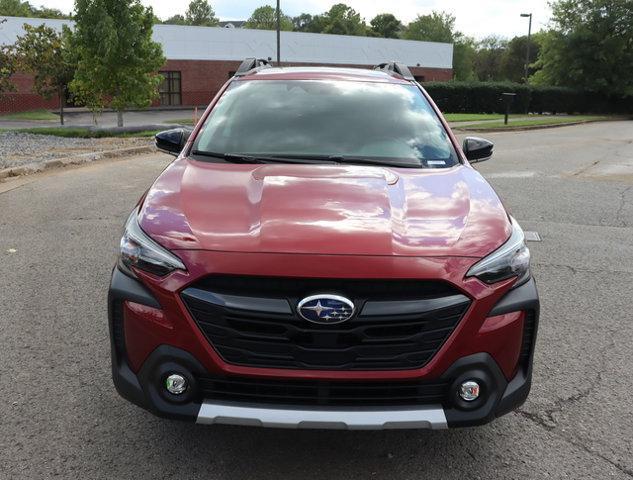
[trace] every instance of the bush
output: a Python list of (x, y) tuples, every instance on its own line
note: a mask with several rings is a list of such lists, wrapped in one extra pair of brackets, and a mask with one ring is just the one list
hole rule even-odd
[(517, 94), (511, 105), (511, 113), (523, 113), (527, 112), (542, 113), (553, 113), (582, 114), (633, 113), (633, 96), (622, 98), (610, 97), (603, 94), (561, 87), (535, 86), (506, 82), (428, 82), (423, 85), (441, 110), (445, 112), (456, 113), (505, 113), (505, 105), (502, 98), (502, 93), (513, 93)]

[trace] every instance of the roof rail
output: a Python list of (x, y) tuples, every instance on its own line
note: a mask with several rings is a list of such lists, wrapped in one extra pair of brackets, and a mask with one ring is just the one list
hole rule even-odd
[(390, 62), (386, 62), (378, 65), (373, 69), (384, 71), (392, 75), (394, 74), (398, 74), (407, 80), (414, 81), (415, 79), (409, 68), (406, 64), (395, 61)]
[(243, 76), (253, 71), (266, 68), (271, 68), (270, 62), (266, 59), (246, 58), (240, 65), (234, 76)]

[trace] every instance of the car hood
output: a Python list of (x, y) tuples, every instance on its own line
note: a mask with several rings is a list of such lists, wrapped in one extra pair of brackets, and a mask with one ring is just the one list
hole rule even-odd
[(511, 226), (506, 212), (495, 192), (476, 170), (462, 165), (448, 169), (403, 169), (357, 166), (305, 165), (256, 165), (208, 163), (184, 158), (176, 161), (164, 171), (146, 195), (140, 213), (140, 225), (145, 232), (168, 249), (193, 249), (240, 252), (311, 254), (432, 256), (459, 256), (482, 257), (499, 247), (510, 235)]

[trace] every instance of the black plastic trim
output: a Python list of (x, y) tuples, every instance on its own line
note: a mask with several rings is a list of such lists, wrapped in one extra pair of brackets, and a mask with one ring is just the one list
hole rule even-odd
[[(490, 422), (496, 417), (495, 409), (507, 386), (507, 382), (498, 365), (488, 353), (477, 353), (457, 360), (440, 378), (452, 379), (452, 383), (449, 393), (448, 402), (445, 406), (445, 413), (449, 428), (479, 425)], [(458, 388), (461, 383), (468, 380), (475, 380), (481, 385), (481, 396), (476, 402), (466, 402), (459, 397)]]
[(187, 127), (180, 127), (178, 128), (172, 129), (160, 132), (155, 135), (155, 146), (161, 151), (176, 156), (178, 156), (186, 144), (188, 139), (193, 132), (193, 128)]
[(406, 80), (413, 81), (415, 80), (415, 78), (407, 65), (401, 62), (395, 61), (390, 62), (386, 62), (378, 65), (373, 69), (384, 71), (390, 74), (397, 74), (401, 76)]
[(362, 316), (375, 316), (402, 315), (424, 313), (469, 303), (470, 301), (465, 295), (454, 295), (453, 296), (430, 299), (398, 301), (367, 301), (364, 306), (361, 313)]
[(267, 59), (247, 58), (240, 64), (235, 74), (236, 77), (243, 76), (258, 70), (266, 68), (271, 68), (270, 62)]
[(117, 300), (129, 300), (137, 303), (155, 308), (161, 308), (159, 303), (146, 287), (142, 285), (139, 281), (126, 275), (117, 268), (114, 268), (112, 275), (109, 293), (110, 302)]
[[(138, 281), (127, 276), (115, 267), (113, 270), (108, 297), (108, 314), (111, 348), (111, 362), (113, 382), (118, 393), (127, 400), (143, 408), (147, 408), (145, 397), (137, 377), (130, 368), (127, 362), (124, 345), (117, 345), (117, 336), (122, 334), (122, 321), (120, 304), (127, 299), (153, 307), (158, 306), (158, 302)], [(119, 330), (119, 335), (115, 332)]]
[(504, 394), (496, 408), (495, 415), (498, 417), (507, 414), (521, 406), (527, 398), (531, 388), (532, 372), (532, 363), (530, 360), (530, 367), (526, 370), (520, 369), (514, 378), (509, 383)]
[(214, 293), (209, 291), (191, 287), (182, 292), (183, 297), (188, 297), (222, 307), (251, 311), (285, 314), (292, 314), (292, 310), (287, 300), (283, 299), (278, 299), (238, 296)]
[(529, 310), (534, 310), (538, 312), (540, 305), (536, 283), (532, 277), (529, 281), (518, 287), (511, 290), (503, 296), (490, 312), (487, 316), (496, 316), (518, 311)]
[[(139, 372), (138, 378), (143, 390), (146, 401), (146, 409), (160, 417), (182, 420), (195, 421), (199, 412), (202, 400), (197, 384), (196, 377), (206, 372), (202, 365), (188, 352), (168, 345), (161, 345), (150, 355)], [(179, 373), (186, 377), (189, 383), (189, 388), (186, 394), (179, 396), (172, 395), (163, 388), (164, 380), (170, 373)]]

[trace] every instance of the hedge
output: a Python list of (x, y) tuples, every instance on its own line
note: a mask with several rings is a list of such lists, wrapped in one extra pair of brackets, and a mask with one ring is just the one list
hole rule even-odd
[(599, 114), (613, 113), (618, 114), (633, 114), (633, 96), (623, 97), (611, 97), (603, 94), (562, 87), (533, 86), (508, 82), (451, 82), (429, 82), (422, 84), (442, 111), (453, 113), (505, 113), (505, 107), (502, 97), (502, 93), (513, 93), (517, 94), (511, 106), (511, 113), (519, 113), (532, 112), (536, 113)]

